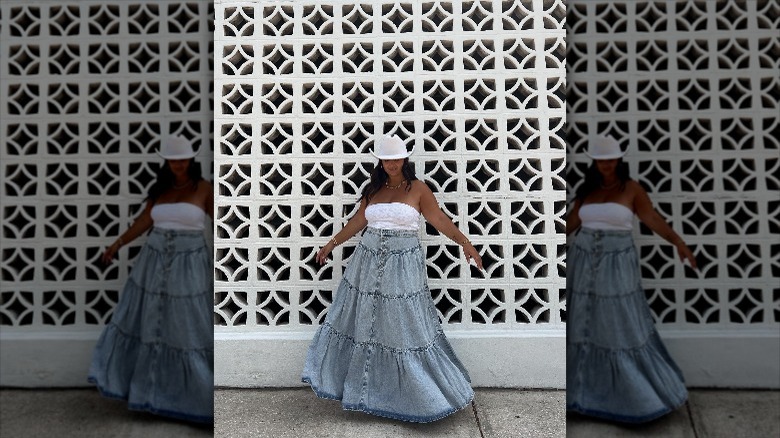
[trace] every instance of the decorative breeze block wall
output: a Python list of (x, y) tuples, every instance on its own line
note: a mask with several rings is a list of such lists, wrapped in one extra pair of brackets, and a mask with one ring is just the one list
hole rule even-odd
[(97, 333), (109, 319), (134, 260), (144, 240), (143, 236), (119, 252), (117, 262), (105, 268), (99, 260), (103, 251), (136, 217), (162, 159), (155, 154), (161, 134), (182, 134), (202, 147), (198, 159), (206, 178), (212, 179), (212, 62), (213, 6), (207, 1), (8, 1), (0, 4), (0, 157), (2, 238), (0, 242), (2, 285), (0, 292), (0, 322), (4, 334), (71, 330)]
[(642, 225), (636, 234), (644, 285), (656, 321), (664, 327), (692, 329), (718, 328), (733, 329), (777, 328), (780, 321), (780, 178), (780, 4), (773, 0), (739, 1), (573, 1), (568, 1), (569, 51), (568, 127), (570, 200), (590, 161), (584, 154), (588, 134), (611, 133), (626, 149), (632, 176), (645, 186), (659, 211), (684, 238), (697, 256), (699, 271), (680, 264), (673, 247)]
[(279, 331), (313, 331), (322, 321), (359, 235), (334, 251), (334, 259), (322, 268), (313, 260), (317, 251), (356, 211), (359, 195), (375, 159), (368, 153), (376, 137), (386, 132), (409, 139), (415, 151), (411, 158), (418, 177), (430, 185), (443, 209), (480, 249), (487, 271), (467, 266), (458, 246), (428, 226), (420, 233), (426, 251), (430, 290), (443, 322), (450, 328), (516, 330), (538, 327), (563, 329), (565, 317), (564, 275), (565, 149), (563, 137), (565, 79), (564, 2), (543, 0), (495, 1), (255, 1), (216, 1), (215, 144), (216, 201), (215, 240), (216, 263), (215, 284), (217, 333)]

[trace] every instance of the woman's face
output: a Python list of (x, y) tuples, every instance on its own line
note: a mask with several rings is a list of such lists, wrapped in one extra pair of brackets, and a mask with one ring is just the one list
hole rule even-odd
[(402, 175), (402, 167), (405, 159), (394, 159), (392, 160), (382, 160), (382, 165), (386, 173), (390, 176), (397, 176)]
[(604, 160), (595, 160), (596, 166), (599, 171), (603, 177), (611, 176), (615, 174), (616, 169), (619, 159), (606, 159)]
[(184, 177), (187, 175), (189, 164), (191, 160), (189, 159), (168, 159), (167, 162), (172, 173), (177, 177)]

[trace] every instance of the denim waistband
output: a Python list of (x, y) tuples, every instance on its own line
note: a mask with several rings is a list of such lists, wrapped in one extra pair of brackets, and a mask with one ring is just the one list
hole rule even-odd
[(628, 230), (607, 230), (583, 228), (578, 233), (574, 242), (574, 247), (587, 251), (623, 251), (634, 247), (632, 231)]
[(159, 250), (168, 249), (166, 250), (184, 251), (197, 250), (206, 246), (205, 237), (203, 231), (193, 230), (182, 230), (159, 228), (154, 227), (151, 231), (146, 241), (148, 245)]
[(201, 230), (185, 230), (173, 229), (165, 228), (153, 227), (150, 234), (160, 234), (164, 236), (203, 236), (204, 232)]
[(613, 230), (601, 229), (581, 228), (579, 233), (583, 233), (587, 235), (598, 236), (626, 236), (631, 237), (633, 232), (630, 230)]
[(418, 230), (407, 230), (387, 229), (383, 229), (368, 227), (365, 232), (365, 234), (381, 236), (398, 237), (418, 237)]

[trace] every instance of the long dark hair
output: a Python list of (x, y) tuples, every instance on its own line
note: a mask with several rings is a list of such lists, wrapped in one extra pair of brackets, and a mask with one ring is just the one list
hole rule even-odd
[[(594, 160), (586, 172), (584, 181), (577, 190), (576, 197), (581, 202), (591, 193), (601, 187), (603, 178), (597, 167), (596, 161)], [(615, 172), (620, 182), (620, 191), (624, 190), (626, 184), (630, 179), (630, 171), (627, 163), (624, 162), (622, 158), (619, 157)]]
[[(153, 203), (165, 192), (174, 186), (175, 178), (166, 159), (162, 164), (157, 171), (156, 179), (149, 191), (146, 199)], [(192, 183), (192, 187), (193, 191), (197, 187), (197, 183), (202, 179), (202, 171), (200, 166), (194, 158), (191, 158), (188, 167), (188, 175)]]
[[(371, 198), (385, 185), (389, 178), (388, 174), (384, 171), (381, 159), (372, 169), (369, 183), (363, 189), (360, 200), (365, 199), (367, 203), (370, 202)], [(401, 168), (403, 177), (407, 184), (405, 190), (408, 191), (411, 189), (411, 182), (417, 179), (417, 178), (408, 158), (405, 158)]]

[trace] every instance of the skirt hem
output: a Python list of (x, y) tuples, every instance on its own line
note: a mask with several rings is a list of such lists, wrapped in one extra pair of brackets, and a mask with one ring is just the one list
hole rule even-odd
[(653, 413), (639, 416), (632, 416), (616, 414), (603, 411), (588, 409), (582, 407), (577, 404), (567, 404), (566, 409), (569, 411), (575, 412), (587, 416), (612, 421), (630, 424), (635, 424), (646, 423), (660, 418), (682, 407), (686, 402), (688, 398), (684, 398), (681, 402), (675, 404), (671, 407), (667, 407)]
[(344, 403), (342, 398), (322, 391), (312, 383), (309, 377), (303, 377), (302, 382), (310, 385), (311, 388), (317, 397), (328, 400), (340, 401), (344, 410), (359, 412), (391, 419), (409, 422), (422, 423), (427, 423), (437, 421), (463, 409), (473, 401), (473, 393), (470, 399), (460, 406), (451, 409), (438, 414), (421, 417), (408, 415), (387, 411), (370, 408), (360, 404), (354, 404)]
[(129, 410), (146, 412), (175, 419), (206, 424), (213, 424), (214, 420), (213, 417), (189, 414), (177, 411), (157, 408), (148, 403), (139, 404), (129, 402), (127, 395), (116, 394), (105, 389), (100, 385), (94, 376), (88, 376), (87, 381), (95, 386), (102, 397), (126, 402)]

